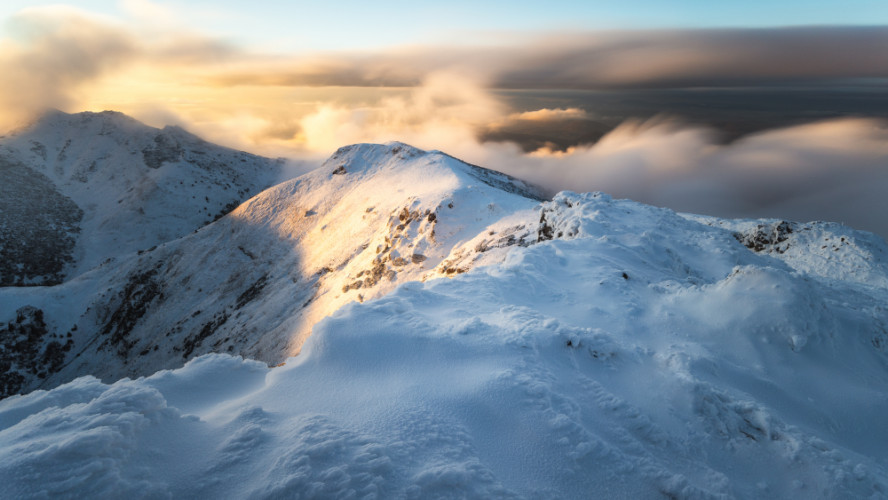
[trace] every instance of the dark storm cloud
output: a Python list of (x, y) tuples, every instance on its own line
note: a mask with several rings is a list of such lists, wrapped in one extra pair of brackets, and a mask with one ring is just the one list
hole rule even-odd
[(635, 32), (618, 32), (549, 40), (537, 48), (515, 56), (496, 76), (495, 83), (500, 86), (519, 88), (576, 88), (726, 86), (752, 86), (790, 82), (807, 82), (825, 80), (888, 77), (888, 27), (812, 27), (803, 28), (741, 29)]
[(747, 86), (888, 77), (888, 27), (823, 27), (615, 32), (540, 37), (531, 35), (521, 41), (490, 47), (414, 47), (359, 54), (343, 53), (316, 54), (310, 57), (286, 57), (256, 61), (249, 65), (213, 75), (212, 80), (219, 85), (415, 86), (430, 73), (443, 69), (468, 73), (484, 78), (491, 86), (505, 88), (642, 88), (716, 86)]

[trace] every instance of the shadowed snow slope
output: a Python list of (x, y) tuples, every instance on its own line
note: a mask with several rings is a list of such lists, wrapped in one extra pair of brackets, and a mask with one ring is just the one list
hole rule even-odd
[(67, 114), (54, 110), (26, 129), (0, 139), (0, 172), (4, 176), (0, 188), (0, 286), (56, 284), (82, 273), (105, 261), (187, 235), (237, 206), (242, 201), (274, 183), (280, 174), (280, 162), (210, 144), (177, 127), (155, 129), (117, 112)]
[[(888, 493), (888, 427), (888, 293), (883, 240), (836, 225), (722, 220), (685, 215), (599, 194), (562, 193), (541, 204), (497, 190), (480, 208), (471, 191), (491, 189), (470, 166), (396, 144), (342, 149), (321, 170), (263, 193), (219, 222), (180, 242), (140, 257), (141, 269), (156, 261), (170, 291), (191, 287), (183, 296), (208, 296), (202, 309), (241, 292), (230, 277), (235, 254), (220, 254), (222, 243), (241, 248), (241, 285), (265, 276), (258, 299), (243, 307), (243, 320), (230, 308), (227, 322), (240, 321), (237, 331), (274, 332), (278, 303), (321, 303), (315, 314), (333, 313), (316, 324), (300, 355), (278, 368), (221, 354), (199, 356), (180, 369), (108, 385), (90, 377), (0, 402), (0, 497), (411, 498), (885, 498)], [(184, 270), (203, 264), (219, 272), (187, 275)], [(283, 288), (286, 279), (322, 293)], [(202, 240), (202, 257), (184, 256)], [(139, 335), (136, 350), (164, 339), (145, 340)]]

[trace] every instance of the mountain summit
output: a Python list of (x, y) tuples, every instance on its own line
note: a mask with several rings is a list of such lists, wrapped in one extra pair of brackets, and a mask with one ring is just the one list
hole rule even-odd
[(342, 147), (316, 170), (258, 193), (222, 218), (175, 240), (122, 256), (53, 287), (0, 287), (2, 395), (29, 393), (0, 400), (0, 496), (317, 498), (881, 498), (888, 490), (885, 416), (888, 409), (888, 248), (879, 237), (831, 223), (721, 219), (675, 212), (601, 194), (563, 192), (546, 201), (524, 182), (442, 154), (392, 142)]
[(218, 221), (180, 239), (127, 255), (53, 289), (19, 290), (3, 300), (2, 314), (11, 320), (25, 307), (36, 307), (56, 330), (40, 338), (29, 361), (19, 360), (15, 366), (32, 366), (56, 339), (62, 337), (66, 352), (58, 363), (28, 376), (24, 370), (15, 371), (30, 381), (8, 386), (6, 394), (37, 387), (49, 387), (87, 373), (109, 380), (150, 374), (160, 369), (177, 367), (192, 357), (209, 352), (232, 353), (276, 364), (297, 353), (315, 323), (350, 301), (363, 301), (384, 295), (401, 283), (466, 272), (471, 265), (452, 263), (463, 255), (451, 255), (452, 249), (503, 217), (535, 206), (540, 200), (533, 187), (503, 174), (470, 165), (439, 152), (426, 152), (398, 142), (385, 145), (356, 145), (339, 149), (323, 166), (308, 174), (261, 192)]

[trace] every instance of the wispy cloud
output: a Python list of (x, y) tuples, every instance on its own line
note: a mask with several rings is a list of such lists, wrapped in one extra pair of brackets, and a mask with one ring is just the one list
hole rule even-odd
[(46, 107), (63, 107), (72, 103), (79, 85), (96, 78), (106, 72), (122, 65), (138, 51), (134, 41), (121, 26), (108, 19), (99, 18), (76, 10), (57, 7), (52, 9), (30, 9), (23, 11), (9, 22), (12, 36), (2, 40), (0, 55), (0, 70), (4, 75), (0, 82), (0, 104), (10, 119), (21, 119), (28, 114)]
[(150, 22), (115, 19), (64, 6), (25, 8), (6, 22), (7, 36), (0, 40), (0, 71), (4, 75), (0, 82), (0, 105), (3, 109), (0, 125), (8, 126), (26, 119), (48, 108), (76, 108), (90, 93), (88, 86), (109, 75), (123, 73), (139, 66), (151, 66), (157, 71), (168, 71), (172, 67), (208, 67), (221, 61), (230, 60), (237, 51), (225, 41), (157, 23), (157, 18), (149, 17)]
[(436, 73), (429, 76), (422, 85), (413, 89), (404, 95), (385, 98), (373, 105), (356, 107), (321, 105), (316, 111), (305, 116), (300, 122), (301, 133), (297, 138), (310, 150), (333, 149), (346, 143), (361, 142), (382, 142), (396, 140), (415, 143), (430, 148), (457, 147), (461, 144), (477, 143), (475, 131), (478, 127), (496, 120), (505, 114), (506, 108), (478, 84), (467, 77), (448, 73)]

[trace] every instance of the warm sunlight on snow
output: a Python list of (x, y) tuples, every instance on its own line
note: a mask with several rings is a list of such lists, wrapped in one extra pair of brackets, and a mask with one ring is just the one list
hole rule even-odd
[(571, 500), (888, 499), (888, 49), (888, 2), (867, 0), (580, 1), (510, 2), (505, 0), (269, 2), (162, 0), (0, 1), (0, 499), (560, 499)]

